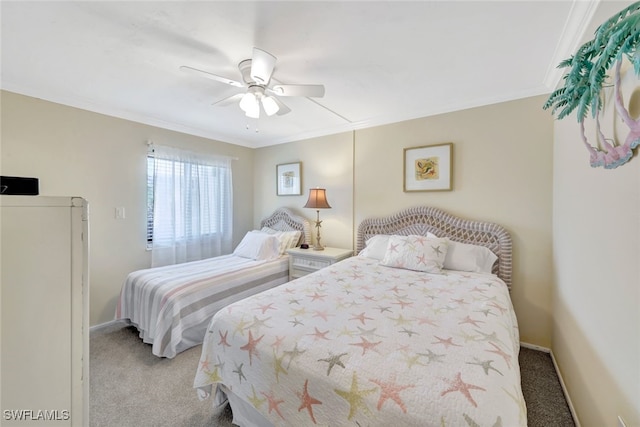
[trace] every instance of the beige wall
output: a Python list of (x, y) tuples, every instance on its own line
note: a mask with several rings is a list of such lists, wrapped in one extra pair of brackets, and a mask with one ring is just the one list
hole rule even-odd
[[(532, 98), (356, 131), (343, 134), (269, 147), (256, 150), (256, 182), (255, 221), (280, 205), (294, 207), (311, 219), (316, 215), (303, 208), (308, 192), (296, 198), (275, 196), (275, 164), (296, 161), (303, 162), (303, 187), (326, 186), (328, 198), (334, 209), (321, 212), (323, 242), (328, 245), (352, 248), (358, 222), (367, 217), (391, 214), (403, 208), (419, 205), (435, 206), (464, 217), (500, 223), (511, 232), (514, 243), (514, 270), (512, 298), (520, 324), (522, 341), (547, 347), (551, 345), (551, 303), (552, 281), (551, 254), (552, 117), (541, 109), (545, 97)], [(434, 144), (451, 141), (454, 145), (454, 191), (403, 193), (403, 148)]]
[[(129, 271), (150, 267), (150, 254), (146, 249), (146, 141), (199, 151), (237, 157), (233, 164), (234, 210), (234, 245), (253, 224), (253, 150), (246, 148), (170, 131), (85, 111), (3, 91), (1, 95), (1, 174), (5, 175), (38, 177), (40, 181), (40, 194), (50, 196), (80, 196), (86, 198), (90, 205), (91, 286), (90, 323), (94, 325), (113, 320), (115, 305), (123, 281)], [(123, 220), (115, 220), (115, 207), (125, 207), (127, 217)]]
[[(640, 426), (640, 160), (637, 155), (629, 163), (612, 170), (590, 167), (588, 153), (582, 143), (576, 118), (573, 114), (567, 118), (556, 122), (554, 129), (553, 251), (555, 275), (552, 348), (564, 380), (583, 427), (617, 427), (617, 416), (622, 416), (628, 426)], [(629, 82), (622, 94), (626, 103), (633, 99), (630, 109), (636, 120), (640, 117), (640, 89), (636, 75), (628, 74)], [(602, 4), (593, 22), (596, 26), (628, 3)], [(608, 113), (602, 122), (607, 136), (613, 135), (610, 125), (617, 122), (618, 138), (624, 138), (628, 132), (619, 120), (613, 120)], [(593, 129), (588, 125), (587, 136), (593, 142)], [(588, 38), (592, 37), (594, 31), (587, 31)]]
[[(310, 220), (314, 243), (316, 231), (314, 224), (317, 213), (314, 209), (303, 208), (308, 198), (310, 188), (326, 188), (327, 199), (332, 208), (320, 210), (321, 228), (321, 243), (325, 246), (352, 248), (353, 220), (353, 133), (343, 133), (297, 142), (256, 149), (254, 177), (255, 184), (254, 217), (254, 225), (258, 225), (260, 219), (279, 207), (288, 207)], [(302, 196), (276, 196), (276, 165), (300, 161), (302, 165)]]

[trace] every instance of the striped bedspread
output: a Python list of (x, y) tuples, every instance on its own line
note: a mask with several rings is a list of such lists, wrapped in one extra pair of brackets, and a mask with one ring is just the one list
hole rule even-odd
[(144, 342), (152, 345), (152, 354), (161, 357), (173, 358), (178, 353), (203, 342), (205, 331), (212, 316), (224, 306), (244, 298), (288, 281), (288, 256), (283, 256), (273, 261), (256, 261), (231, 255), (226, 255), (218, 257), (187, 263), (140, 270), (130, 273), (123, 285), (117, 305), (115, 319), (127, 321), (137, 327)]

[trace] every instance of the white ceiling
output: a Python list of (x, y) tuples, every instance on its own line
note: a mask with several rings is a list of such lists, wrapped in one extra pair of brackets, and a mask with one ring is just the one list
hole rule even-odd
[[(554, 67), (575, 50), (598, 2), (558, 1), (377, 1), (289, 2), (245, 1), (129, 1), (125, 2), (65, 1), (2, 1), (0, 11), (2, 23), (1, 84), (2, 89), (96, 112), (244, 146), (259, 147), (548, 93), (556, 86), (562, 73)], [(242, 90), (181, 71), (178, 67), (186, 65), (241, 81), (237, 63), (250, 57), (254, 45), (278, 57), (273, 78), (285, 84), (323, 84), (327, 90), (324, 98), (281, 98), (293, 111), (286, 115), (248, 119), (236, 104), (227, 107), (211, 106), (215, 102)]]

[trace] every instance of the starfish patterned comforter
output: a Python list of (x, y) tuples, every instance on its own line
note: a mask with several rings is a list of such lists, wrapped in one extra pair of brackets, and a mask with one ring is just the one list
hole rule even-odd
[(275, 426), (342, 426), (526, 426), (526, 409), (521, 390), (518, 360), (519, 342), (517, 323), (506, 285), (494, 275), (444, 270), (444, 274), (432, 274), (382, 266), (376, 260), (356, 256), (301, 278), (232, 304), (215, 315), (208, 327), (194, 383), (202, 400), (214, 394), (216, 403), (223, 402), (225, 390), (244, 400)]

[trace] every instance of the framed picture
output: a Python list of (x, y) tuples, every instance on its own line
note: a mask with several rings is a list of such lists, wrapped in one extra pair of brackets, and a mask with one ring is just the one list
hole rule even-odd
[(404, 177), (403, 188), (404, 192), (425, 191), (447, 191), (452, 190), (452, 143), (444, 143), (435, 145), (405, 148), (404, 151)]
[(277, 196), (301, 195), (301, 162), (281, 164), (276, 166), (277, 186)]

